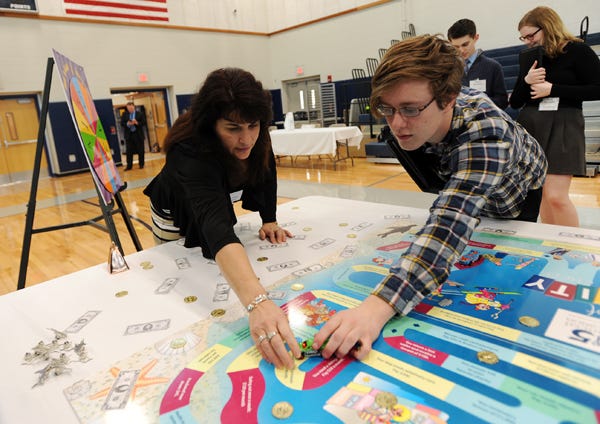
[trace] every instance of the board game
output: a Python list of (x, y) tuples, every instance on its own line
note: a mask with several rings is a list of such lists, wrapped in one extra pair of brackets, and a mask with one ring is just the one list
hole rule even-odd
[[(482, 224), (453, 268), (448, 281), (407, 316), (389, 321), (365, 360), (312, 357), (299, 360), (294, 370), (278, 370), (263, 361), (250, 338), (244, 307), (234, 302), (213, 310), (211, 315), (113, 364), (109, 369), (79, 380), (64, 389), (64, 394), (80, 422), (228, 423), (478, 423), (600, 423), (600, 248), (594, 243), (580, 243), (577, 235), (556, 241), (537, 239), (489, 222)], [(287, 214), (285, 225), (297, 236), (282, 246), (253, 241), (245, 243), (258, 276), (270, 276), (269, 297), (286, 309), (298, 341), (309, 340), (335, 312), (357, 305), (384, 276), (418, 231), (423, 218), (414, 214), (374, 213), (370, 220), (354, 221), (351, 213), (337, 215), (328, 225), (335, 227), (324, 236), (319, 236), (307, 210), (300, 205)], [(243, 223), (239, 233), (256, 234), (259, 223)], [(292, 253), (305, 249), (307, 253), (302, 264)]]

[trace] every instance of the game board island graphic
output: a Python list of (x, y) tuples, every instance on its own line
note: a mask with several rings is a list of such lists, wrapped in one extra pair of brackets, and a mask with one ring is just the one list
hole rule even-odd
[[(278, 370), (263, 360), (249, 333), (246, 309), (237, 304), (218, 315), (207, 317), (113, 364), (109, 369), (78, 381), (63, 391), (80, 422), (217, 423), (424, 423), (600, 423), (600, 353), (598, 345), (572, 336), (582, 329), (600, 335), (600, 264), (597, 246), (558, 246), (535, 239), (493, 235), (477, 231), (454, 267), (447, 283), (406, 316), (390, 320), (365, 359), (308, 357), (298, 360), (294, 370)], [(334, 314), (357, 305), (389, 271), (390, 265), (414, 239), (417, 229), (400, 234), (383, 234), (374, 224), (372, 234), (312, 262), (281, 272), (279, 280), (267, 289), (285, 294), (276, 301), (286, 311), (297, 341), (310, 341)], [(248, 251), (252, 260), (264, 256), (264, 250)], [(310, 240), (305, 247), (312, 250), (319, 246)]]
[(83, 67), (53, 49), (53, 54), (58, 69), (70, 112), (74, 123), (95, 183), (101, 193), (105, 204), (110, 203), (113, 197), (123, 185), (112, 157), (106, 135), (92, 99)]

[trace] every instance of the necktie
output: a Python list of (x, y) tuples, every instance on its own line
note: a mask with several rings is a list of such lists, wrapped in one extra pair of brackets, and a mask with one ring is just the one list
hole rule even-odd
[[(132, 124), (133, 125), (128, 125), (128, 129), (129, 128), (131, 132), (135, 132), (136, 130), (136, 126)], [(130, 120), (136, 119), (135, 118), (135, 111), (132, 113), (130, 113)]]
[(465, 62), (465, 73), (468, 73), (469, 70), (471, 65), (471, 61), (470, 59), (466, 59)]

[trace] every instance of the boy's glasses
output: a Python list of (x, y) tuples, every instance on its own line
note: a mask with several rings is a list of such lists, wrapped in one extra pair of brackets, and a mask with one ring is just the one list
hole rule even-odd
[(376, 110), (382, 115), (386, 117), (392, 117), (396, 112), (405, 117), (416, 117), (432, 103), (435, 99), (434, 96), (428, 103), (421, 107), (411, 106), (400, 107), (397, 109), (391, 106), (381, 105), (377, 106)]

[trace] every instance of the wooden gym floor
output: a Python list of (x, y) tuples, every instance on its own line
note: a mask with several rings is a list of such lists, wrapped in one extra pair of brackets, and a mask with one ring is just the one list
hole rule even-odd
[[(421, 195), (413, 182), (398, 164), (375, 164), (363, 158), (355, 158), (353, 167), (348, 160), (339, 164), (334, 171), (331, 161), (326, 157), (298, 157), (292, 166), (288, 157), (278, 160), (279, 200), (282, 204), (299, 196), (344, 193), (349, 190), (361, 190), (358, 196), (362, 198), (369, 190), (385, 193), (382, 202), (414, 206), (392, 198), (396, 195), (408, 200), (412, 194)], [(26, 282), (27, 287), (101, 263), (107, 263), (110, 241), (108, 234), (89, 225), (37, 234), (32, 235)], [(86, 220), (101, 215), (91, 176), (88, 172), (69, 176), (40, 179), (34, 223), (34, 229)], [(17, 286), (24, 234), (26, 206), (29, 199), (30, 181), (0, 186), (0, 236), (4, 246), (0, 263), (0, 295), (15, 291)], [(142, 191), (151, 178), (158, 173), (164, 162), (162, 154), (153, 154), (147, 159), (145, 168), (123, 172), (123, 168), (119, 168), (122, 178), (129, 185), (122, 195), (142, 246), (148, 248), (154, 245), (149, 226), (151, 222), (148, 202)], [(571, 189), (571, 197), (581, 214), (587, 214), (587, 222), (598, 223), (600, 230), (600, 175), (593, 178), (574, 178)], [(114, 218), (125, 254), (135, 253), (135, 249), (120, 215), (116, 214)], [(236, 213), (241, 214), (246, 213), (236, 203)], [(294, 188), (286, 191), (281, 189), (287, 185)]]

